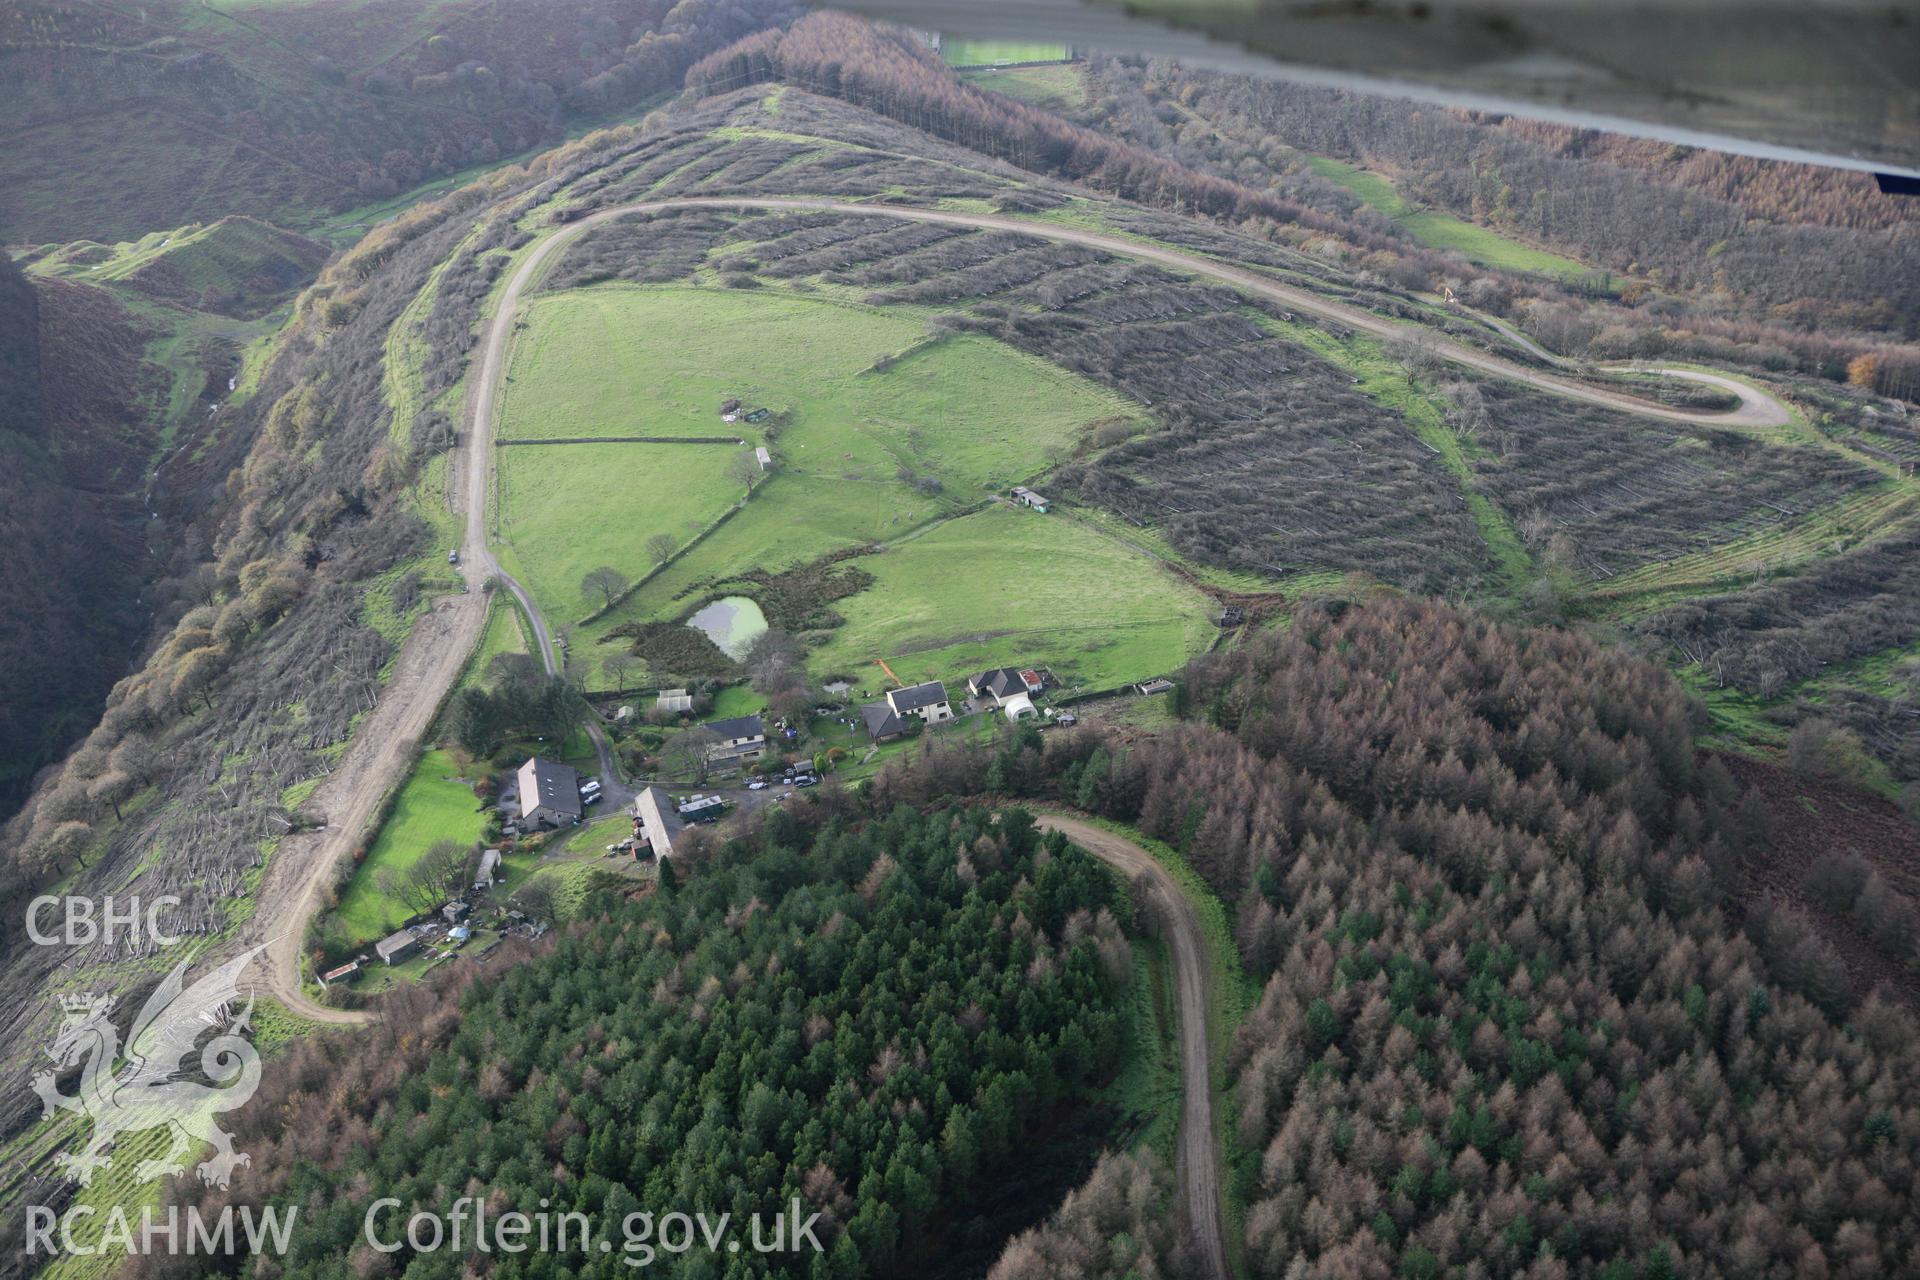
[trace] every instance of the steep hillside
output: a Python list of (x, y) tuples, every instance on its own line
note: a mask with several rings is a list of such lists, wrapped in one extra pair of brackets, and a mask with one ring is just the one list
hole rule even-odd
[(145, 572), (139, 503), (130, 495), (151, 445), (145, 401), (154, 391), (155, 371), (139, 360), (143, 336), (129, 316), (103, 291), (57, 281), (30, 282), (11, 261), (0, 257), (0, 361), (9, 372), (0, 434), (0, 567), (0, 669), (7, 671), (7, 696), (0, 700), (0, 816), (18, 807), (33, 772), (88, 729), (146, 623), (137, 598)]
[(157, 0), (137, 6), (28, 1), (0, 14), (0, 242), (111, 241), (240, 212), (303, 228), (327, 213), (379, 201), (432, 178), (557, 142), (576, 126), (619, 116), (676, 87), (687, 65), (714, 47), (764, 24), (781, 6), (761, 0), (591, 0), (496, 5), (478, 0), (369, 0), (344, 19), (338, 5), (308, 2), (260, 4)]
[(323, 244), (248, 217), (236, 215), (204, 227), (185, 228), (164, 236), (151, 252), (133, 255), (118, 272), (103, 267), (101, 276), (121, 275), (130, 287), (147, 296), (208, 312), (244, 318), (260, 315), (287, 298), (311, 280), (331, 251)]
[(8, 394), (0, 397), (0, 432), (43, 443), (46, 429), (44, 392), (39, 380), (38, 310), (31, 283), (8, 258), (0, 266), (0, 380), (8, 389)]
[[(384, 665), (425, 604), (417, 585), (410, 602), (366, 599), (374, 581), (418, 553), (427, 533), (413, 487), (445, 444), (424, 434), (415, 453), (403, 428), (397, 439), (382, 366), (390, 332), (433, 273), (480, 224), (506, 243), (525, 191), (549, 179), (567, 181), (598, 165), (601, 148), (632, 137), (619, 132), (502, 173), (388, 222), (332, 264), (245, 389), (213, 413), (190, 387), (193, 429), (172, 442), (161, 470), (167, 501), (164, 576), (152, 586), (163, 628), (138, 664), (109, 689), (97, 724), (5, 832), (4, 919), (22, 920), (25, 896), (63, 877), (73, 892), (99, 894), (139, 876), (143, 893), (181, 897), (178, 919), (190, 930), (219, 935), (246, 916), (251, 879), (288, 828), (297, 786), (323, 773), (380, 686)], [(8, 1071), (19, 1071), (49, 1004), (38, 996), (66, 953), (26, 944), (14, 925), (0, 979)], [(39, 535), (86, 548), (52, 512), (34, 508)], [(66, 345), (79, 354), (139, 350), (137, 336)], [(4, 1089), (7, 1124), (27, 1117), (34, 1101), (25, 1089)], [(55, 279), (47, 296), (105, 295), (105, 291)], [(126, 458), (136, 477), (154, 453), (152, 440)], [(451, 330), (467, 328), (478, 298), (463, 298)], [(95, 597), (75, 593), (46, 606), (92, 607)], [(457, 364), (460, 354), (450, 341), (433, 353)], [(218, 785), (221, 803), (207, 806), (208, 785)], [(47, 575), (50, 592), (66, 591), (58, 575)]]
[[(220, 498), (218, 528), (182, 539), (162, 587), (165, 627), (66, 765), (7, 832), (6, 895), (68, 878), (77, 891), (178, 894), (179, 918), (216, 946), (335, 901), (375, 807), (341, 810), (341, 752), (372, 707), (416, 709), (418, 735), (454, 682), (394, 675), (443, 632), (462, 487), (487, 466), (451, 468), (477, 338), (512, 389), (499, 398), (502, 449), (634, 414), (711, 429), (721, 398), (766, 390), (765, 439), (790, 452), (746, 490), (651, 467), (642, 526), (610, 466), (500, 489), (489, 547), (568, 546), (569, 527), (530, 494), (609, 540), (592, 558), (548, 573), (571, 594), (616, 535), (699, 533), (697, 552), (629, 563), (648, 577), (568, 646), (617, 662), (720, 586), (759, 593), (811, 658), (866, 669), (885, 645), (926, 660), (995, 618), (992, 599), (955, 569), (1019, 580), (1016, 606), (1057, 615), (1061, 598), (1172, 582), (1216, 657), (1186, 685), (1212, 726), (1182, 726), (1154, 745), (1012, 731), (988, 757), (936, 758), (916, 777), (876, 785), (874, 804), (1047, 791), (1175, 845), (1233, 918), (1251, 971), (1273, 981), (1235, 1066), (1251, 1247), (1281, 1268), (1348, 1247), (1371, 1270), (1469, 1252), (1459, 1242), (1531, 1258), (1546, 1239), (1562, 1254), (1634, 1265), (1678, 1238), (1686, 1254), (1734, 1255), (1706, 1173), (1637, 1178), (1650, 1116), (1686, 1087), (1679, 1055), (1713, 1055), (1765, 1107), (1782, 1073), (1867, 1058), (1837, 1019), (1884, 1026), (1878, 1002), (1833, 985), (1828, 955), (1801, 931), (1740, 939), (1725, 882), (1742, 836), (1738, 790), (1695, 757), (1698, 710), (1658, 671), (1563, 629), (1543, 632), (1377, 595), (1451, 592), (1506, 615), (1577, 619), (1635, 573), (1696, 592), (1723, 579), (1685, 575), (1703, 557), (1766, 570), (1821, 561), (1836, 523), (1910, 519), (1913, 482), (1837, 436), (1762, 424), (1739, 436), (1544, 410), (1390, 324), (1416, 321), (1487, 346), (1506, 340), (1468, 314), (1436, 306), (1371, 269), (1394, 237), (961, 90), (925, 56), (833, 15), (700, 64), (699, 94), (641, 127), (617, 127), (496, 172), (381, 225), (328, 264), (219, 426), (177, 463)], [(1852, 1079), (1829, 1093), (1841, 1145), (1822, 1151), (1861, 1226), (1842, 1237), (1777, 1169), (1758, 1210), (1789, 1223), (1768, 1246), (1853, 1258), (1862, 1232), (1911, 1257), (1912, 1224), (1855, 1173), (1910, 1192), (1914, 1120)], [(1034, 402), (1093, 396), (1117, 411), (1019, 422), (1021, 441), (986, 437), (960, 415), (918, 408), (897, 423), (823, 402), (815, 368), (777, 367), (740, 341), (747, 312), (802, 316), (781, 354), (827, 348), (863, 394), (926, 388), (923, 406), (983, 400), (1042, 373), (1059, 388)], [(639, 945), (665, 917), (567, 939), (547, 983), (517, 975), (472, 998), (510, 1030), (510, 1005), (592, 1031), (595, 1000), (650, 989), (667, 948)], [(418, 1042), (408, 1077), (369, 1057), (346, 1068), (368, 1083), (369, 1129), (404, 1111), (422, 1122), (387, 1139), (385, 1168), (423, 1167), (451, 1186), (477, 1132), (423, 1091), (428, 1070), (453, 1073), (480, 1051)], [(69, 957), (17, 943), (0, 962), (0, 1123), (34, 1108), (23, 1085), (49, 1014), (44, 997)], [(1371, 1180), (1384, 1217), (1356, 1225), (1292, 1203), (1293, 1097), (1349, 1106), (1357, 1134), (1327, 1133), (1312, 1178)], [(601, 1116), (579, 1063), (543, 1064), (542, 1120), (580, 1106), (524, 1185), (603, 1173), (587, 1133)], [(798, 885), (788, 857), (776, 871), (690, 886), (699, 918), (666, 928), (716, 955), (765, 927), (750, 881)], [(1534, 1157), (1502, 1084), (1597, 1133), (1598, 1154), (1570, 1128), (1575, 1178)], [(1709, 1228), (1664, 1233), (1634, 1217), (1602, 1240), (1567, 1239), (1565, 1220), (1593, 1199), (1701, 1214)], [(1808, 1139), (1799, 1119), (1701, 1108), (1754, 1150)], [(287, 1152), (290, 1195), (342, 1153), (325, 1148), (348, 1130), (303, 1127)], [(1644, 461), (1647, 478), (1555, 463), (1600, 438)], [(570, 339), (564, 315), (624, 311), (605, 359)], [(643, 357), (694, 353), (712, 329), (736, 341), (725, 361), (650, 375)], [(1231, 277), (1194, 275), (1198, 254), (1319, 299), (1285, 305)], [(326, 848), (301, 895), (260, 896), (297, 850)], [(521, 1149), (547, 1135), (505, 1102), (486, 1113), (495, 1139)], [(1778, 1009), (1765, 1031), (1802, 1060), (1754, 1066), (1738, 1036)], [(1056, 500), (1046, 518), (991, 499), (1032, 478)], [(824, 560), (854, 549), (850, 591), (821, 609)], [(678, 1033), (645, 1003), (616, 1015), (652, 1044)], [(914, 603), (919, 635), (887, 630), (886, 592)], [(579, 1001), (557, 986), (590, 965), (617, 976)], [(338, 1272), (339, 1239), (311, 1238), (313, 1273)], [(881, 204), (914, 204), (949, 225), (903, 227)], [(690, 960), (683, 976), (724, 991), (735, 973)], [(969, 391), (954, 370), (1000, 366), (1001, 387)], [(1065, 619), (1106, 649), (1113, 613)], [(621, 1151), (666, 1177), (677, 1147)], [(1459, 1160), (1473, 1197), (1467, 1226), (1451, 1208)], [(1813, 476), (1804, 507), (1781, 501), (1783, 476)], [(839, 896), (868, 864), (800, 889)], [(503, 285), (526, 309), (479, 323)], [(321, 837), (286, 838), (319, 807), (331, 812)], [(858, 1245), (889, 1249), (891, 1225), (870, 1220)], [(1036, 232), (1098, 228), (1096, 243), (1064, 244)], [(733, 207), (620, 208), (728, 196)], [(1248, 628), (1216, 627), (1214, 603), (1253, 618)], [(1678, 956), (1651, 977), (1635, 946)], [(644, 308), (683, 290), (687, 304), (659, 319)], [(121, 978), (145, 961), (87, 955)], [(1338, 891), (1378, 919), (1342, 920)], [(1882, 1062), (1909, 1091), (1908, 1057)]]
[(109, 245), (85, 238), (58, 246), (39, 246), (21, 255), (31, 272), (115, 288), (129, 301), (163, 303), (175, 309), (238, 319), (258, 319), (311, 282), (332, 251), (328, 245), (251, 217), (236, 215), (205, 225), (194, 224)]

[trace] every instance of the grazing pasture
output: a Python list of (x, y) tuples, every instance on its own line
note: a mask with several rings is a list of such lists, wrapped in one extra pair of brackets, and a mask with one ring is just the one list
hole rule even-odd
[(609, 286), (540, 296), (527, 306), (513, 353), (498, 431), (502, 438), (638, 435), (686, 437), (727, 435), (759, 440), (765, 434), (742, 422), (723, 423), (718, 406), (731, 399), (780, 411), (793, 407), (801, 387), (816, 404), (837, 407), (861, 369), (921, 336), (913, 318), (812, 300), (732, 291)]
[[(1019, 482), (1045, 468), (1048, 449), (1071, 447), (1082, 429), (1096, 420), (1135, 412), (1128, 402), (1046, 363), (978, 338), (929, 342), (929, 316), (902, 308), (888, 310), (767, 290), (632, 287), (619, 284), (541, 296), (529, 307), (515, 347), (498, 430), (503, 440), (620, 436), (780, 438), (777, 448), (800, 462), (800, 450), (829, 450), (865, 465), (885, 457), (937, 476), (945, 484), (974, 488)], [(737, 421), (723, 422), (720, 405), (740, 401)], [(758, 424), (745, 421), (746, 411), (767, 407), (773, 415)]]
[(597, 443), (501, 447), (497, 459), (500, 560), (528, 589), (553, 625), (586, 615), (604, 604), (601, 597), (582, 594), (582, 578), (597, 567), (612, 566), (633, 581), (653, 565), (646, 546), (653, 536), (667, 534), (678, 548), (743, 499), (745, 488), (727, 477), (728, 462), (744, 452), (739, 446)]
[[(613, 612), (607, 627), (674, 619), (697, 603), (701, 585), (755, 570), (785, 569), (845, 548), (893, 540), (1034, 476), (1081, 445), (1095, 424), (1130, 420), (1138, 411), (1123, 397), (986, 336), (929, 332), (929, 315), (903, 306), (888, 310), (773, 291), (622, 285), (545, 295), (532, 304), (514, 354), (501, 425), (504, 440), (637, 435), (681, 438), (733, 433), (768, 444), (777, 461), (739, 513), (727, 515), (744, 494), (728, 465), (742, 450), (730, 445), (625, 443), (507, 444), (499, 452), (502, 559), (556, 620), (582, 617), (599, 604), (581, 595), (581, 577), (604, 564), (637, 581), (654, 565), (646, 543), (663, 532), (682, 545), (718, 523), (709, 536)], [(722, 423), (719, 405), (732, 399), (773, 413), (761, 423)]]
[(817, 670), (860, 670), (883, 658), (903, 680), (939, 678), (953, 681), (967, 673), (1009, 663), (1046, 663), (1070, 685), (1098, 689), (1174, 668), (1198, 651), (1212, 634), (1206, 597), (1129, 547), (1058, 515), (1041, 516), (1002, 503), (947, 522), (856, 563), (876, 580), (868, 589), (835, 605), (847, 620), (812, 658)]
[(1069, 110), (1082, 106), (1088, 93), (1081, 66), (1069, 64), (1054, 65), (1000, 68), (967, 72), (963, 78), (977, 87), (1028, 101), (1048, 109)]

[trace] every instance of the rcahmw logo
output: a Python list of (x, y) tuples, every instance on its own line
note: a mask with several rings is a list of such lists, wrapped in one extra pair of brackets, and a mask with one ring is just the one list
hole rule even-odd
[[(26, 1224), (26, 1253), (30, 1256), (123, 1257), (131, 1255), (214, 1256), (286, 1254), (299, 1206), (261, 1208), (257, 1214), (251, 1206), (226, 1206), (209, 1220), (190, 1205), (183, 1214), (179, 1206), (145, 1206), (135, 1218), (119, 1205), (103, 1213), (90, 1206), (76, 1205), (57, 1215), (50, 1207), (29, 1206)], [(100, 1227), (97, 1237), (91, 1233), (96, 1219)]]

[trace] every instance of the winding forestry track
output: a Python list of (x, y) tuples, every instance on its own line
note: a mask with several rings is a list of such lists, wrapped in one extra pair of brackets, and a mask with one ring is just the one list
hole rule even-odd
[[(338, 765), (317, 790), (311, 802), (329, 816), (327, 828), (286, 836), (268, 864), (253, 919), (241, 931), (237, 949), (265, 942), (265, 985), (289, 1010), (317, 1022), (364, 1023), (371, 1015), (322, 1006), (308, 995), (300, 974), (300, 950), (308, 921), (321, 908), (329, 879), (370, 827), (384, 796), (404, 772), (411, 743), (430, 730), (432, 718), (459, 678), (486, 625), (486, 580), (497, 578), (525, 609), (547, 669), (555, 669), (550, 629), (530, 593), (502, 568), (490, 549), (486, 525), (498, 400), (519, 302), (559, 250), (593, 227), (626, 215), (695, 207), (835, 213), (1019, 233), (1160, 264), (1186, 274), (1210, 278), (1371, 335), (1387, 337), (1410, 327), (1215, 259), (1080, 228), (995, 215), (802, 198), (693, 197), (609, 207), (567, 224), (534, 247), (512, 272), (487, 326), (467, 408), (461, 496), (466, 522), (461, 554), (467, 593), (439, 601), (407, 638), (390, 679)], [(1204, 1009), (1204, 954), (1197, 929), (1178, 926), (1184, 897), (1146, 853), (1092, 825), (1052, 817), (1044, 821), (1110, 862), (1147, 875), (1168, 893), (1182, 1008), (1182, 1059), (1188, 1090), (1183, 1113), (1180, 1164), (1191, 1217), (1213, 1277), (1225, 1278), (1216, 1154), (1213, 1150)], [(1789, 422), (1787, 407), (1770, 395), (1732, 378), (1673, 368), (1659, 372), (1713, 384), (1739, 397), (1739, 407), (1727, 412), (1688, 411), (1528, 368), (1451, 340), (1435, 339), (1434, 352), (1444, 360), (1580, 401), (1667, 420), (1758, 427)], [(589, 725), (609, 793), (620, 785), (602, 727)]]
[[(942, 225), (1012, 232), (1160, 264), (1182, 273), (1211, 278), (1379, 338), (1424, 330), (1218, 260), (1120, 236), (1015, 217), (807, 198), (690, 197), (631, 204), (599, 211), (568, 228), (582, 228), (623, 214), (667, 211), (678, 208), (733, 208), (875, 216)], [(1726, 411), (1701, 411), (1662, 405), (1634, 395), (1521, 366), (1477, 348), (1435, 336), (1434, 352), (1443, 360), (1572, 399), (1665, 420), (1748, 427), (1777, 427), (1791, 421), (1787, 407), (1779, 399), (1740, 380), (1694, 370), (1662, 367), (1652, 372), (1712, 385), (1739, 398), (1739, 407)]]
[(1149, 906), (1160, 919), (1171, 954), (1178, 1019), (1183, 1098), (1177, 1142), (1176, 1177), (1180, 1191), (1185, 1226), (1198, 1253), (1206, 1280), (1229, 1280), (1220, 1163), (1214, 1138), (1212, 1079), (1209, 1050), (1208, 953), (1193, 904), (1165, 868), (1140, 846), (1093, 823), (1055, 813), (1036, 815), (1040, 829), (1060, 832), (1075, 844), (1130, 877), (1147, 881)]

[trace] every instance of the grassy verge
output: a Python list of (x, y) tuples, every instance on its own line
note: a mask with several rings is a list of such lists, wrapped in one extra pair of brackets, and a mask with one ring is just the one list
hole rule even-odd
[(1133, 946), (1133, 976), (1129, 991), (1128, 1017), (1129, 1037), (1125, 1063), (1103, 1094), (1122, 1114), (1129, 1149), (1150, 1148), (1171, 1167), (1176, 1159), (1176, 1141), (1182, 1101), (1182, 1088), (1171, 964), (1166, 943), (1157, 939), (1135, 939)]
[(1237, 1101), (1227, 1079), (1226, 1059), (1235, 1033), (1260, 998), (1261, 985), (1244, 966), (1235, 941), (1228, 908), (1176, 849), (1123, 824), (1075, 812), (1075, 816), (1138, 845), (1169, 873), (1191, 904), (1199, 923), (1207, 957), (1209, 1063), (1212, 1071), (1216, 1149), (1221, 1153), (1225, 1173), (1227, 1232), (1230, 1265), (1238, 1272), (1245, 1214), (1257, 1173), (1259, 1153), (1242, 1148), (1238, 1140)]

